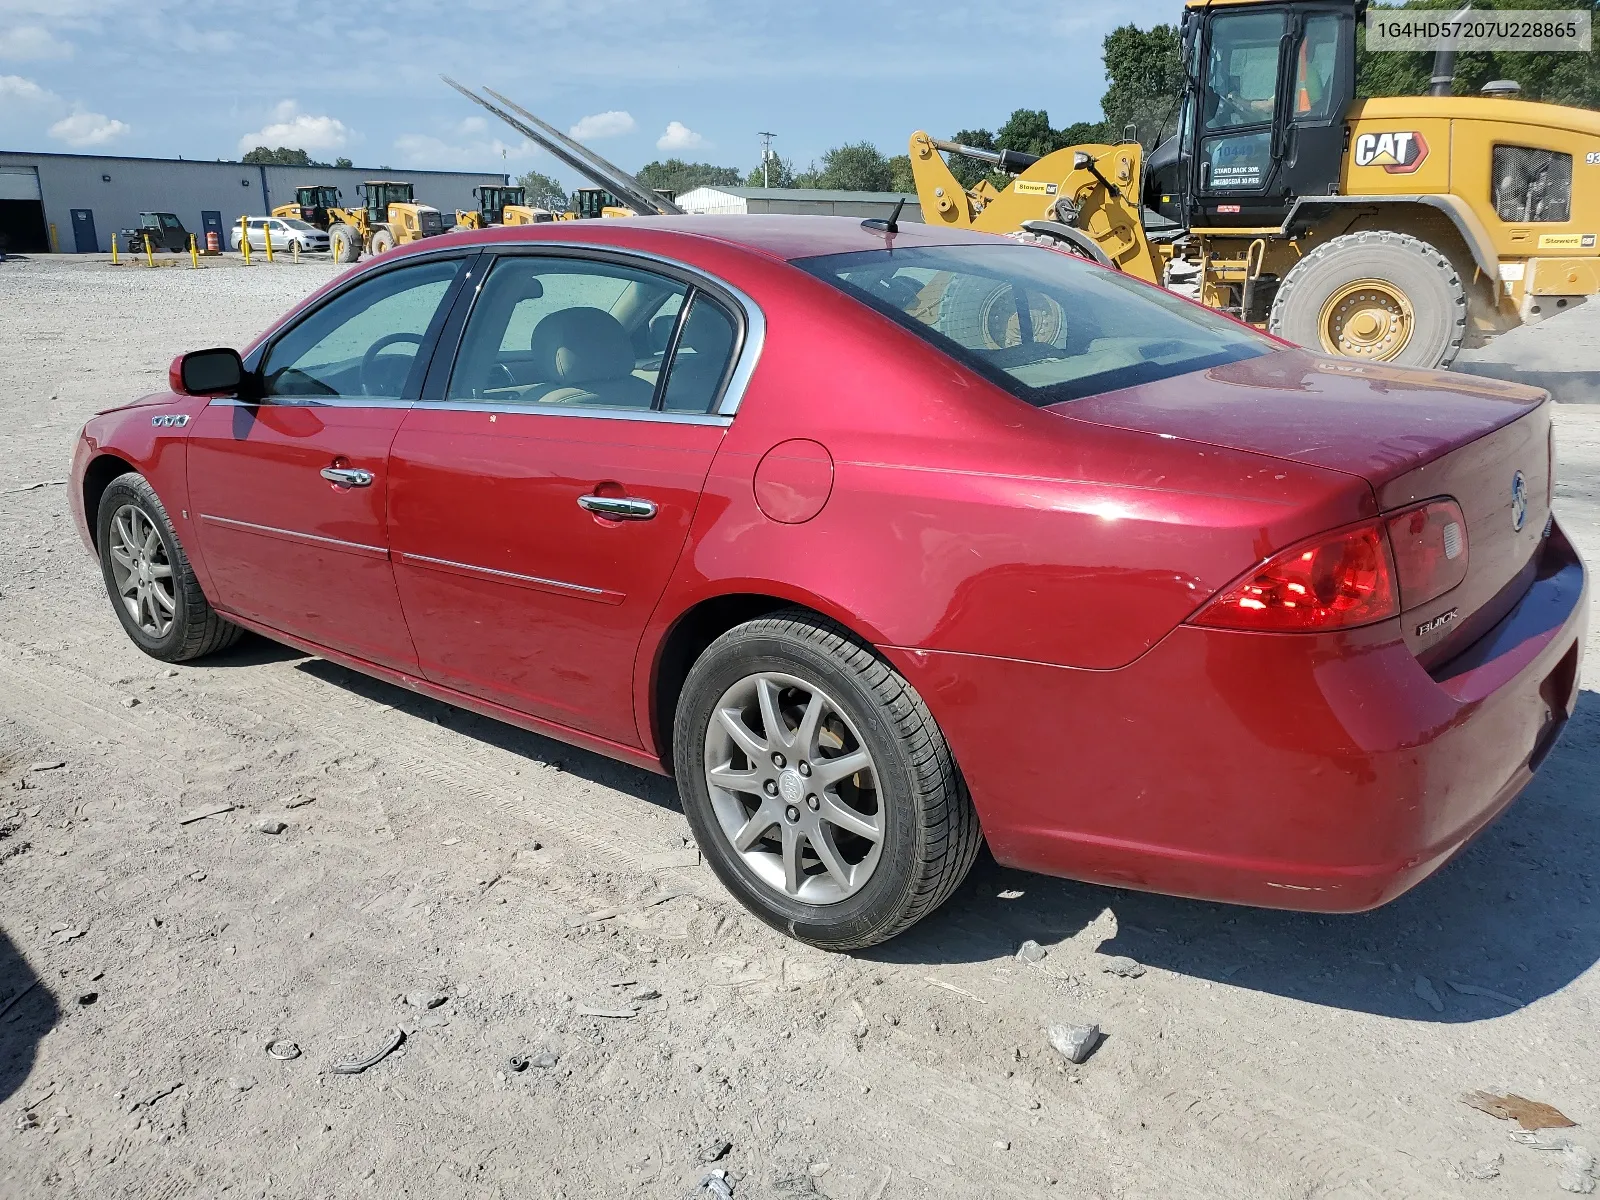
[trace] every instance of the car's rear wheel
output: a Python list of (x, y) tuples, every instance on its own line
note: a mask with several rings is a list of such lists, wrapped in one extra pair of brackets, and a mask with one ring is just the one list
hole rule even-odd
[(142, 651), (162, 661), (175, 662), (197, 658), (234, 644), (244, 631), (219, 616), (206, 600), (161, 501), (147, 480), (134, 472), (115, 478), (102, 495), (97, 516), (97, 541), (107, 593), (124, 630)]
[(862, 948), (894, 937), (943, 903), (966, 876), (981, 843), (981, 829), (949, 748), (921, 698), (899, 673), (843, 629), (805, 610), (792, 610), (738, 626), (713, 642), (691, 669), (679, 702), (673, 742), (676, 772), (685, 813), (709, 862), (728, 889), (758, 917), (802, 941), (835, 951)]

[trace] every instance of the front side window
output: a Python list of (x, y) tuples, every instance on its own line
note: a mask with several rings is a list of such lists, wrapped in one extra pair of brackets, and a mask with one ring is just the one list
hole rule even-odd
[(727, 328), (733, 324), (719, 306), (678, 280), (624, 264), (578, 258), (503, 257), (489, 274), (466, 325), (445, 399), (535, 406), (558, 405), (594, 408), (708, 412), (720, 388), (734, 338), (718, 338), (714, 325), (719, 313)]
[(797, 260), (796, 265), (883, 313), (1030, 404), (1046, 405), (1171, 377), (1269, 353), (1277, 344), (1241, 325), (1166, 292), (1060, 252), (1023, 245), (964, 245), (860, 252)]
[(266, 397), (398, 399), (413, 395), (421, 380), (415, 379), (418, 353), (464, 259), (430, 261), (385, 272), (346, 290), (299, 322), (276, 340), (266, 354), (261, 370)]
[(169, 214), (160, 214), (159, 219), (162, 228), (170, 230), (182, 230), (182, 224), (175, 215)]
[(1205, 126), (1207, 132), (1270, 123), (1273, 119), (1277, 93), (1280, 40), (1285, 32), (1286, 13), (1272, 13), (1223, 15), (1214, 20), (1207, 64)]

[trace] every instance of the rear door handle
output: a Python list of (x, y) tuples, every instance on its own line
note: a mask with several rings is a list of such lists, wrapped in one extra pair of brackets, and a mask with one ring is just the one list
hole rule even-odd
[(322, 469), (320, 473), (322, 478), (339, 486), (352, 487), (369, 487), (374, 481), (374, 474), (368, 470), (356, 468), (343, 468), (330, 466)]
[(656, 503), (644, 499), (602, 496), (590, 494), (578, 497), (578, 504), (586, 510), (604, 516), (621, 520), (649, 520), (657, 514), (658, 509)]

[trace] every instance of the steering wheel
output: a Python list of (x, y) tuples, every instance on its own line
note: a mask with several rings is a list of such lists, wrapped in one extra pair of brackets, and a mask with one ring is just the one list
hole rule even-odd
[[(404, 369), (397, 381), (383, 379), (378, 368), (378, 359), (381, 352), (391, 345), (408, 342), (419, 348), (424, 339), (422, 335), (408, 332), (398, 332), (385, 335), (372, 344), (363, 356), (360, 368), (361, 387), (366, 396), (398, 396), (412, 365), (412, 360), (408, 359), (403, 364), (392, 358), (381, 370), (386, 373), (393, 373), (396, 366), (403, 365)], [(380, 386), (391, 382), (393, 386), (387, 388)]]

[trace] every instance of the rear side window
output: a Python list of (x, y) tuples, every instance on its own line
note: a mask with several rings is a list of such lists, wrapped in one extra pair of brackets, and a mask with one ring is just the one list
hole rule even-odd
[(798, 260), (794, 264), (864, 302), (1029, 403), (1041, 406), (1166, 378), (1265, 354), (1280, 347), (1265, 336), (1168, 293), (1066, 254), (1035, 246), (997, 243), (871, 251)]

